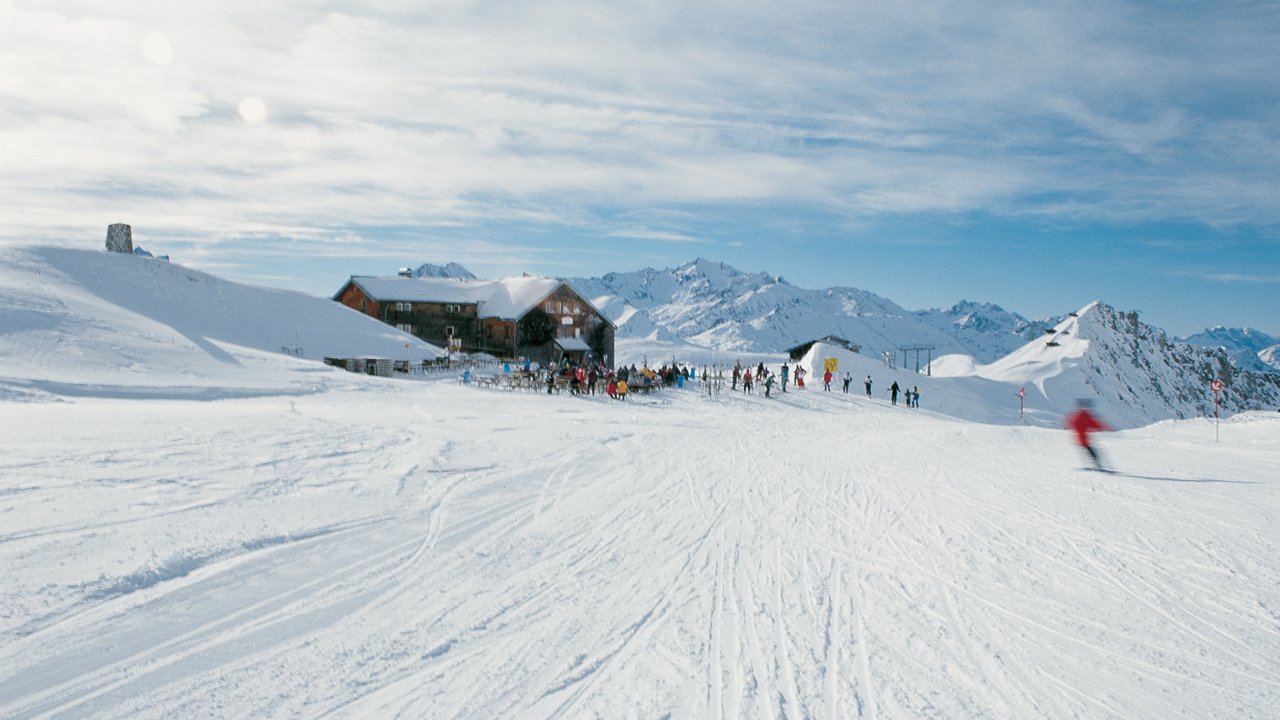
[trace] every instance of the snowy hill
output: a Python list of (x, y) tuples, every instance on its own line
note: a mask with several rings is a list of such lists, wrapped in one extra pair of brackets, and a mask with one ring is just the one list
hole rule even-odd
[[(626, 273), (609, 273), (600, 278), (577, 278), (571, 282), (590, 296), (615, 298), (622, 303), (605, 303), (619, 309), (619, 337), (643, 337), (653, 325), (694, 345), (727, 353), (774, 353), (832, 334), (862, 346), (865, 354), (877, 355), (905, 344), (934, 344), (938, 354), (965, 353), (990, 361), (1021, 345), (1034, 330), (1030, 322), (997, 306), (965, 303), (944, 311), (909, 312), (889, 300), (859, 289), (841, 287), (813, 290), (796, 287), (780, 277), (762, 273), (745, 273), (723, 263), (700, 258), (680, 267), (661, 271), (650, 269)], [(625, 325), (630, 321), (639, 321), (643, 329), (631, 333)]]
[(1229, 386), (1223, 396), (1223, 412), (1230, 413), (1253, 409), (1273, 409), (1280, 404), (1280, 377), (1235, 369), (1224, 350), (1199, 348), (1169, 339), (1164, 332), (1140, 322), (1136, 313), (1120, 311), (1096, 301), (1059, 323), (1049, 333), (994, 363), (973, 369), (980, 377), (1035, 389), (1051, 408), (1060, 413), (1066, 412), (1076, 398), (1096, 398), (1109, 422), (1127, 428), (1165, 419), (1213, 415), (1213, 396), (1208, 384), (1217, 377)]
[(1228, 328), (1217, 326), (1186, 338), (1185, 342), (1198, 347), (1224, 349), (1233, 362), (1241, 369), (1263, 372), (1280, 373), (1280, 338), (1249, 328)]
[(4, 250), (0, 279), (0, 397), (43, 393), (124, 396), (221, 397), (279, 391), (308, 392), (326, 383), (332, 371), (317, 362), (325, 356), (437, 357), (443, 351), (332, 301), (300, 293), (241, 285), (158, 259), (90, 251), (35, 247)]

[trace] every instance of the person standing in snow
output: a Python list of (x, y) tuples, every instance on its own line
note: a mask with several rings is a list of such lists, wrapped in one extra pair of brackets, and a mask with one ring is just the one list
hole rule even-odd
[(912, 395), (912, 407), (919, 409), (919, 400), (920, 394), (917, 386), (913, 386)]
[(896, 406), (898, 398), (900, 392), (900, 388), (895, 380), (891, 386), (890, 389), (891, 400), (892, 404)]
[(867, 399), (872, 397), (872, 378), (868, 374), (864, 382)]
[(781, 391), (785, 394), (789, 376), (789, 366), (784, 362), (781, 368)]
[(849, 388), (851, 381), (851, 374), (847, 371), (843, 379), (843, 394), (849, 394)]
[(739, 364), (735, 364), (732, 375), (732, 380), (731, 389), (736, 390), (737, 388), (737, 384), (741, 374), (741, 369)]
[(765, 393), (765, 398), (769, 398), (771, 395), (771, 391), (775, 381), (775, 374), (769, 373), (764, 381)]
[(805, 369), (801, 366), (797, 365), (795, 372), (795, 379), (797, 388), (804, 389), (804, 383)]
[(743, 375), (743, 392), (747, 394), (752, 394), (752, 382), (753, 378), (751, 372), (748, 368)]
[(824, 391), (830, 391), (830, 385), (833, 375), (830, 370), (825, 370), (823, 377), (824, 385)]
[(1103, 464), (1099, 452), (1091, 443), (1090, 433), (1097, 431), (1108, 431), (1112, 429), (1100, 420), (1090, 412), (1091, 400), (1081, 399), (1077, 401), (1077, 409), (1064, 419), (1064, 426), (1075, 433), (1077, 444), (1087, 452), (1098, 470), (1106, 472), (1107, 468)]

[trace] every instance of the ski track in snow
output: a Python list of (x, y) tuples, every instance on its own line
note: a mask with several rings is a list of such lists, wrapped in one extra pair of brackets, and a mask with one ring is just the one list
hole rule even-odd
[[(1265, 718), (1280, 706), (1280, 538), (1271, 520), (1279, 495), (1277, 418), (1229, 424), (1240, 446), (1205, 444), (1191, 424), (1142, 429), (1105, 438), (1108, 455), (1130, 474), (1085, 474), (1062, 432), (963, 423), (839, 393), (793, 392), (776, 401), (726, 392), (717, 399), (673, 391), (627, 401), (515, 395), (426, 383), (304, 397), (239, 399), (208, 403), (77, 399), (57, 404), (5, 403), (14, 424), (0, 463), (0, 554), (9, 570), (0, 619), (0, 717), (576, 717), (841, 718), (968, 717)], [(128, 416), (131, 434), (104, 434), (104, 422)]]

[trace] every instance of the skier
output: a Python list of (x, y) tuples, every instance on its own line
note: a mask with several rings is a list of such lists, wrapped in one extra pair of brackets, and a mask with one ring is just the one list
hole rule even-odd
[(864, 382), (866, 394), (868, 398), (872, 398), (872, 380), (870, 375), (867, 375), (866, 379)]
[(795, 372), (796, 387), (801, 389), (805, 387), (804, 382), (805, 369), (801, 366), (797, 365)]
[(919, 400), (920, 394), (917, 386), (913, 386), (912, 395), (912, 407), (919, 409)]
[(896, 406), (900, 390), (900, 389), (895, 379), (890, 388), (891, 400), (892, 404)]
[(830, 370), (826, 370), (823, 375), (824, 387), (824, 391), (830, 391), (830, 385), (833, 375)]
[(771, 391), (774, 384), (776, 375), (771, 373), (768, 373), (764, 382), (765, 392), (765, 398), (771, 397)]
[(744, 393), (751, 394), (752, 392), (752, 385), (753, 377), (750, 369), (747, 369), (742, 378), (743, 382), (743, 389)]
[(785, 361), (781, 368), (781, 389), (785, 394), (789, 376), (789, 368)]
[(851, 374), (847, 371), (843, 379), (843, 393), (848, 394), (851, 381)]
[(1081, 399), (1077, 401), (1077, 409), (1064, 420), (1064, 426), (1076, 433), (1076, 441), (1090, 456), (1097, 470), (1105, 472), (1110, 472), (1103, 464), (1099, 452), (1090, 442), (1090, 433), (1096, 431), (1108, 431), (1112, 429), (1100, 420), (1090, 412), (1091, 400)]

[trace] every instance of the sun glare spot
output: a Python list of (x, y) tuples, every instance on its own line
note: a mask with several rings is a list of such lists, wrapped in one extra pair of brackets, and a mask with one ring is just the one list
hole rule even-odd
[(267, 109), (264, 103), (258, 98), (249, 97), (241, 101), (238, 109), (241, 116), (247, 123), (255, 125), (263, 123), (267, 118)]

